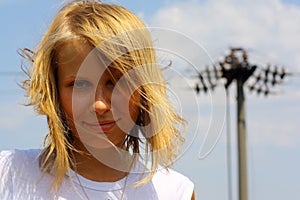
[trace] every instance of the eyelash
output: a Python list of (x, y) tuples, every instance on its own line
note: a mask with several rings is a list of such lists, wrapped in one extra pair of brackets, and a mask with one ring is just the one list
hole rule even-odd
[[(77, 80), (70, 83), (70, 85), (71, 87), (79, 89), (88, 88), (92, 87), (92, 83), (88, 82), (90, 81), (82, 80)], [(115, 87), (115, 83), (111, 80), (108, 80), (105, 85), (110, 89), (113, 89)]]
[[(90, 87), (93, 85), (87, 81), (83, 80), (75, 80), (77, 81), (73, 81), (71, 84), (72, 87), (79, 88), (77, 89)], [(81, 86), (79, 85), (77, 84), (81, 84)]]

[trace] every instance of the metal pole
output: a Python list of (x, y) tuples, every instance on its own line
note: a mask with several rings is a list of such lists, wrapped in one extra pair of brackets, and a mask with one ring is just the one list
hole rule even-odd
[[(257, 65), (251, 65), (248, 61), (248, 56), (246, 51), (242, 48), (231, 48), (230, 54), (226, 56), (222, 62), (219, 62), (220, 70), (214, 73), (218, 76), (218, 72), (221, 77), (226, 79), (226, 83), (224, 85), (227, 91), (232, 82), (236, 80), (237, 88), (237, 131), (238, 153), (238, 178), (239, 200), (248, 200), (247, 170), (246, 126), (245, 109), (244, 84), (250, 76), (251, 77), (257, 68)], [(269, 67), (263, 70), (264, 76), (260, 75), (260, 74), (255, 77), (256, 81), (250, 88), (250, 90), (255, 90), (259, 93), (263, 92), (266, 96), (270, 92), (267, 85), (269, 82), (273, 85), (280, 83), (283, 78), (287, 75), (291, 75), (291, 73), (287, 73), (284, 68), (280, 71), (276, 68), (271, 71)], [(203, 86), (202, 90), (207, 91), (208, 87), (203, 83), (203, 78), (200, 73), (200, 81)], [(228, 178), (229, 186), (231, 181), (231, 173), (228, 169)], [(263, 89), (260, 85), (258, 88), (254, 86), (259, 83), (267, 88)], [(198, 84), (196, 88), (197, 94), (201, 90)], [(228, 197), (231, 198), (231, 194), (229, 189)], [(273, 80), (269, 80), (271, 72)], [(230, 155), (228, 155), (228, 163), (230, 163)], [(209, 78), (208, 70), (206, 70), (207, 76)], [(228, 145), (228, 152), (230, 152), (229, 147)], [(215, 66), (213, 70), (216, 70)], [(211, 84), (210, 78), (209, 83)]]
[(238, 139), (238, 157), (239, 167), (238, 171), (239, 183), (239, 200), (247, 200), (248, 198), (247, 185), (247, 162), (246, 141), (246, 134), (245, 107), (244, 103), (245, 101), (243, 88), (244, 82), (245, 81), (239, 78), (237, 80), (237, 109)]
[(227, 126), (227, 166), (228, 184), (228, 200), (233, 200), (232, 195), (232, 176), (231, 169), (232, 171), (231, 164), (232, 164), (231, 157), (231, 138), (230, 117), (230, 100), (229, 93), (228, 89), (226, 89), (227, 105), (227, 124), (226, 128)]

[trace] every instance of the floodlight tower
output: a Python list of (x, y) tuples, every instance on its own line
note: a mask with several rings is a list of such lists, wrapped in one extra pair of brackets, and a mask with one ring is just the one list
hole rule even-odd
[[(239, 200), (248, 200), (247, 170), (247, 165), (246, 130), (245, 107), (244, 85), (248, 78), (253, 74), (257, 67), (248, 63), (248, 56), (246, 51), (241, 48), (231, 48), (231, 51), (229, 55), (225, 57), (224, 61), (219, 63), (221, 68), (221, 76), (226, 79), (225, 88), (228, 89), (228, 88), (234, 80), (236, 80), (237, 100), (237, 122), (238, 154), (238, 161), (239, 165), (238, 169), (239, 187)], [(242, 60), (237, 54), (237, 53), (241, 53)]]
[[(277, 84), (281, 83), (286, 75), (292, 75), (283, 68), (280, 70), (276, 65), (272, 70), (269, 64), (265, 69), (259, 68), (255, 65), (251, 65), (248, 61), (248, 52), (242, 48), (231, 48), (229, 54), (225, 56), (224, 60), (218, 63), (218, 65), (213, 65), (213, 70), (209, 70), (207, 66), (204, 71), (198, 73), (199, 82), (196, 85), (195, 89), (197, 93), (203, 92), (207, 93), (209, 89), (214, 90), (217, 84), (212, 81), (214, 78), (216, 82), (221, 78), (226, 79), (225, 85), (226, 91), (234, 81), (236, 82), (237, 102), (237, 125), (238, 159), (238, 174), (239, 200), (248, 200), (247, 161), (246, 129), (245, 104), (244, 86), (247, 80), (251, 77), (255, 79), (254, 83), (248, 86), (250, 91), (255, 91), (259, 94), (262, 93), (265, 95), (271, 94), (269, 88)], [(229, 193), (229, 200), (231, 200), (231, 190)]]

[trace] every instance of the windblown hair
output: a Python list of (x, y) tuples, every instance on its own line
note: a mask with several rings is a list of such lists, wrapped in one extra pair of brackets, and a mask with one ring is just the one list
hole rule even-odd
[[(44, 141), (44, 148), (39, 156), (40, 167), (44, 174), (49, 173), (55, 177), (51, 187), (57, 191), (63, 182), (66, 172), (75, 164), (70, 152), (75, 150), (64, 114), (60, 106), (57, 83), (57, 57), (59, 47), (69, 41), (79, 39), (87, 42), (96, 48), (118, 68), (126, 78), (131, 86), (141, 95), (140, 102), (135, 102), (141, 109), (137, 122), (138, 126), (126, 138), (124, 149), (139, 154), (142, 144), (145, 148), (146, 157), (151, 160), (151, 169), (147, 176), (140, 182), (143, 184), (150, 180), (160, 165), (165, 168), (172, 164), (178, 153), (179, 147), (183, 140), (178, 127), (185, 126), (185, 122), (176, 112), (167, 99), (165, 80), (157, 64), (155, 52), (153, 49), (150, 35), (145, 26), (136, 16), (121, 6), (106, 4), (95, 1), (75, 1), (66, 4), (57, 14), (37, 47), (29, 59), (32, 65), (28, 73), (30, 78), (24, 81), (23, 85), (31, 102), (28, 104), (34, 106), (36, 112), (47, 117), (49, 132)], [(140, 134), (146, 139), (143, 145), (138, 137), (132, 136)], [(133, 74), (128, 75), (128, 71), (139, 67), (143, 70), (134, 70)], [(151, 124), (147, 129), (142, 127)]]

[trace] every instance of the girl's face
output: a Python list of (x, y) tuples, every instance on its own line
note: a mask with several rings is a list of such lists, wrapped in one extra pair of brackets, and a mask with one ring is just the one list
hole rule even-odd
[[(124, 81), (121, 81), (122, 73), (112, 66), (106, 67), (99, 53), (92, 53), (93, 47), (86, 42), (79, 40), (75, 40), (66, 43), (57, 50), (57, 63), (58, 69), (57, 73), (59, 96), (59, 100), (62, 108), (67, 118), (67, 122), (73, 133), (76, 142), (80, 140), (83, 144), (96, 148), (106, 148), (112, 145), (121, 147), (124, 141), (126, 135), (132, 128), (137, 119), (139, 107), (135, 104), (140, 97), (135, 93), (131, 93)], [(120, 80), (116, 86), (116, 81)]]

